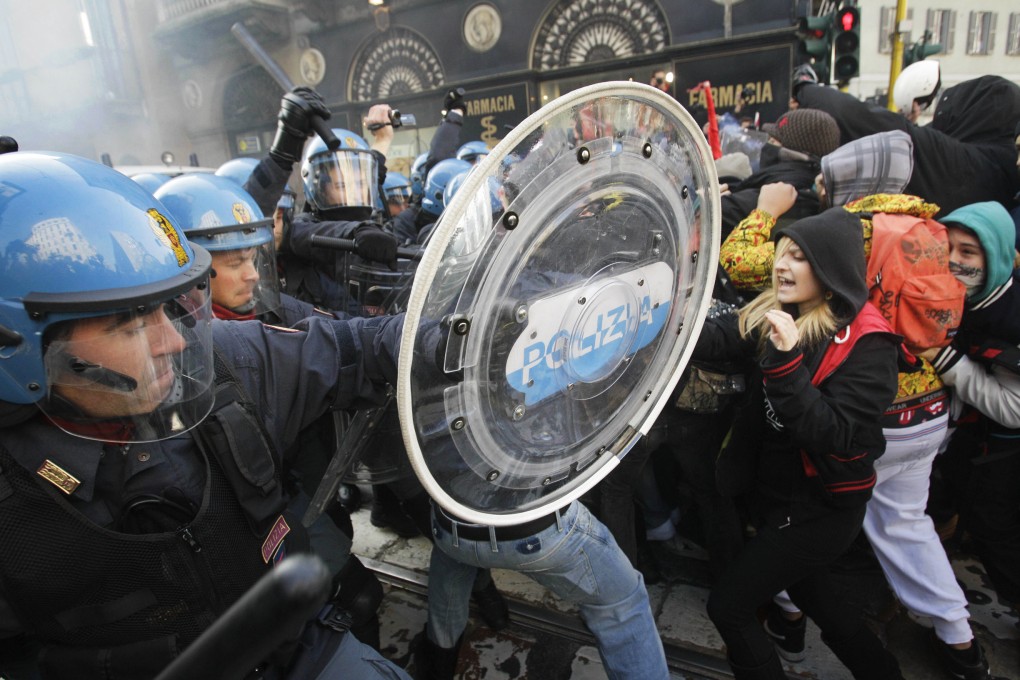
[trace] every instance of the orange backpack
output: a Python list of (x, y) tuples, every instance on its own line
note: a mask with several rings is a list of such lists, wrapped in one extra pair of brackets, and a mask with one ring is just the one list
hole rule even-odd
[(932, 219), (903, 214), (875, 213), (872, 217), (873, 230), (870, 256), (867, 263), (867, 281), (869, 288), (869, 298), (898, 334), (902, 335), (907, 349), (915, 353), (934, 347), (944, 347), (951, 342), (959, 326), (963, 312), (966, 289), (949, 271), (949, 247), (947, 227)]

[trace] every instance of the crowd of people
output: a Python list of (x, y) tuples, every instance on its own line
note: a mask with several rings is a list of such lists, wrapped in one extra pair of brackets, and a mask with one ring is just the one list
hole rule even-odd
[[(421, 680), (453, 679), (472, 599), (492, 630), (508, 626), (508, 607), (489, 573), (494, 568), (518, 570), (578, 607), (611, 678), (669, 678), (646, 587), (660, 577), (648, 544), (675, 540), (678, 508), (696, 513), (713, 580), (707, 611), (725, 643), (728, 660), (738, 680), (786, 678), (782, 663), (803, 660), (806, 616), (856, 679), (902, 679), (900, 667), (832, 576), (832, 569), (863, 536), (901, 605), (933, 623), (936, 649), (949, 678), (982, 679), (990, 674), (937, 526), (967, 538), (1003, 604), (1015, 609), (1020, 600), (1020, 286), (1016, 285), (1020, 218), (1020, 87), (998, 76), (983, 76), (940, 91), (927, 62), (899, 113), (868, 106), (797, 71), (789, 113), (761, 128), (769, 137), (758, 158), (719, 163), (723, 239), (711, 310), (683, 379), (655, 429), (593, 493), (535, 520), (503, 528), (472, 524), (434, 504), (407, 464), (392, 398), (403, 320), (391, 303), (414, 274), (407, 253), (422, 247), (457, 189), (489, 149), (483, 141), (461, 141), (465, 91), (448, 91), (431, 148), (413, 161), (408, 175), (386, 171), (393, 130), (390, 106), (372, 105), (363, 122), (372, 139), (335, 127), (332, 141), (313, 134), (314, 119), (332, 115), (316, 91), (301, 86), (283, 96), (275, 139), (266, 158), (233, 160), (214, 174), (128, 178), (100, 164), (65, 154), (21, 150), (7, 137), (0, 158), (0, 295), (0, 533), (11, 546), (0, 567), (0, 673), (13, 678), (153, 678), (274, 565), (295, 553), (314, 552), (333, 574), (330, 597), (317, 616), (238, 678), (409, 678), (378, 651), (381, 584), (351, 551), (358, 486), (329, 487), (334, 501), (320, 508), (314, 501), (355, 414), (376, 413), (376, 431), (359, 450), (373, 487), (372, 524), (432, 541), (427, 622), (414, 654), (413, 673)], [(352, 258), (390, 295), (371, 298), (347, 276)], [(323, 238), (349, 240), (349, 254), (323, 246)], [(940, 291), (917, 283), (918, 260)], [(917, 126), (918, 111), (936, 106), (932, 124)], [(442, 344), (448, 331), (440, 324), (426, 329)], [(303, 197), (287, 186), (296, 169)]]

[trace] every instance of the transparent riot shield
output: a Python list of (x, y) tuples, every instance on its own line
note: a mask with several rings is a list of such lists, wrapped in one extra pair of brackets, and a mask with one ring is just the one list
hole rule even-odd
[(573, 500), (609, 473), (653, 423), (677, 383), (699, 333), (711, 295), (719, 247), (720, 213), (717, 177), (711, 152), (696, 122), (674, 99), (650, 86), (629, 82), (610, 82), (582, 88), (553, 101), (518, 125), (470, 174), (436, 226), (417, 271), (410, 296), (400, 358), (397, 397), (402, 431), (414, 470), (431, 496), (448, 512), (468, 522), (500, 526), (529, 521)]

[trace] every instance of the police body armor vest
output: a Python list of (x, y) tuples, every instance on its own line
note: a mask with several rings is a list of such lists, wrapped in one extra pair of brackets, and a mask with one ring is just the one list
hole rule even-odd
[[(105, 678), (151, 678), (197, 637), (273, 565), (272, 558), (263, 559), (267, 534), (278, 528), (286, 500), (280, 480), (279, 461), (229, 368), (217, 357), (216, 403), (213, 412), (193, 433), (206, 465), (207, 479), (202, 501), (194, 519), (172, 532), (127, 535), (96, 526), (76, 510), (57, 489), (26, 471), (0, 445), (0, 537), (10, 559), (0, 560), (0, 587), (22, 624), (45, 645), (39, 661), (44, 677)], [(307, 550), (307, 536), (298, 520), (289, 520), (288, 547)]]

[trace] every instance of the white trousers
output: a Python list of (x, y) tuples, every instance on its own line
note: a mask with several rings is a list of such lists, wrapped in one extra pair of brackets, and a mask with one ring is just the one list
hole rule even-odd
[(868, 505), (863, 527), (892, 590), (903, 605), (916, 615), (930, 618), (938, 638), (949, 645), (973, 640), (966, 600), (930, 518), (925, 512), (928, 496), (932, 463), (947, 432), (948, 414), (937, 419), (908, 428), (884, 430), (887, 442), (885, 454), (875, 463), (877, 482)]

